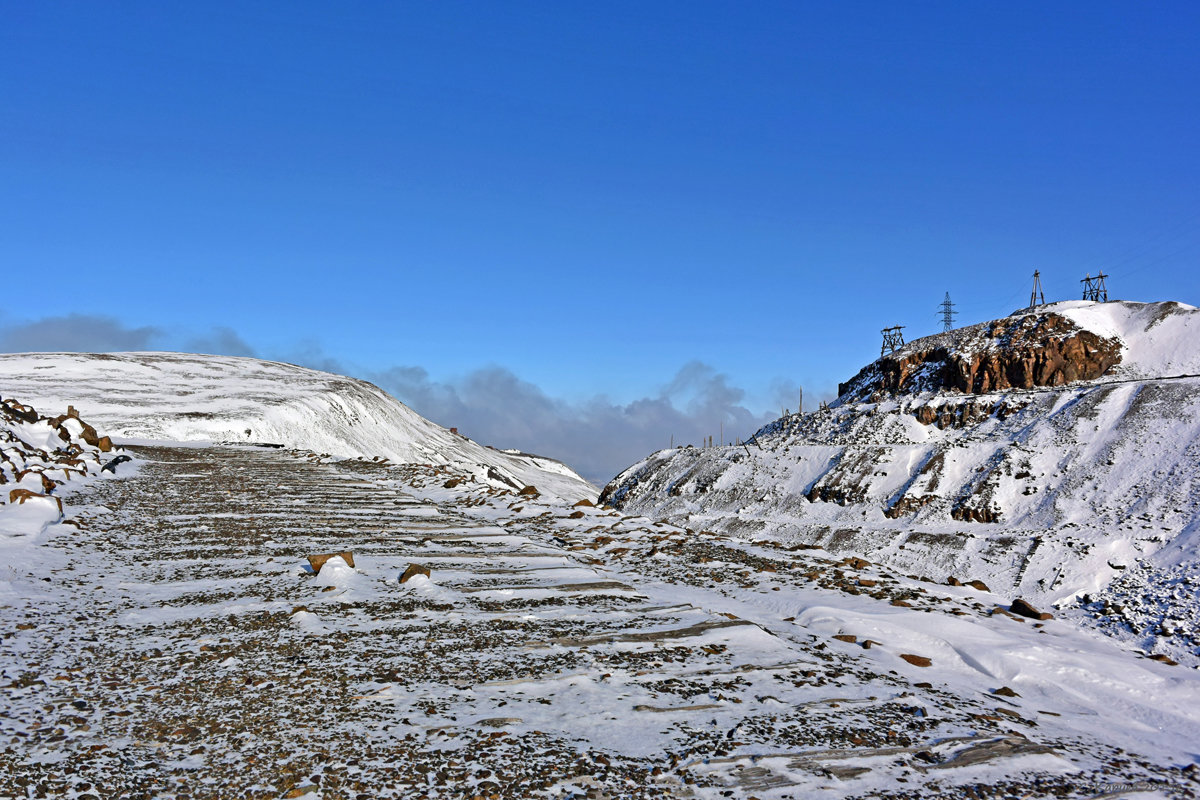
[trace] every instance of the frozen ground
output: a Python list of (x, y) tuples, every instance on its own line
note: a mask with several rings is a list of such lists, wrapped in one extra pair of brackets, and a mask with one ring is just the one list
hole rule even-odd
[[(1187, 797), (1199, 790), (1200, 673), (1142, 657), (1101, 634), (1058, 619), (1041, 622), (1004, 613), (1013, 597), (906, 575), (841, 553), (682, 529), (653, 519), (515, 493), (472, 481), (465, 470), (327, 458), (261, 447), (136, 447), (137, 469), (117, 479), (89, 482), (68, 494), (67, 517), (9, 560), (0, 583), (0, 743), (0, 796), (250, 798), (579, 797), (809, 798), (814, 797)], [(354, 567), (334, 558), (313, 575), (306, 555), (352, 550)], [(399, 582), (411, 563), (431, 573)]]

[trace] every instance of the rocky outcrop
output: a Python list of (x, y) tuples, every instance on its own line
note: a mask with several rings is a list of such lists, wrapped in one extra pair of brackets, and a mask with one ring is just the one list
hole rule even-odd
[(1082, 329), (1064, 315), (1052, 312), (1034, 312), (997, 320), (946, 334), (919, 339), (882, 358), (839, 387), (839, 395), (851, 394), (853, 400), (879, 394), (892, 395), (923, 391), (951, 391), (978, 394), (1016, 388), (1052, 387), (1100, 377), (1121, 361), (1121, 341)]

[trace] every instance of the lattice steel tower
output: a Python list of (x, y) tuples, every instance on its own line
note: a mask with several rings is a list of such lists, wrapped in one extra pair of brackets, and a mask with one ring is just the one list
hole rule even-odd
[(1080, 281), (1083, 285), (1083, 300), (1090, 300), (1096, 302), (1108, 302), (1107, 290), (1105, 283), (1105, 278), (1110, 277), (1101, 272), (1093, 278), (1089, 273), (1085, 278)]
[(954, 317), (958, 314), (953, 309), (953, 304), (947, 291), (944, 301), (940, 306), (940, 313), (943, 323), (943, 332), (948, 332), (952, 330), (954, 326)]
[(893, 326), (893, 327), (882, 329), (883, 341), (881, 349), (881, 357), (889, 352), (894, 352), (904, 346), (904, 340), (901, 331), (904, 326)]
[(1035, 270), (1033, 277), (1033, 288), (1031, 294), (1031, 298), (1029, 306), (1030, 309), (1036, 308), (1040, 304), (1045, 304), (1045, 300), (1040, 279), (1040, 272)]

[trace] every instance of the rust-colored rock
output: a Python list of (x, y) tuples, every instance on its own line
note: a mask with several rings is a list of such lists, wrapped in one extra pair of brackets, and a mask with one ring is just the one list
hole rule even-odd
[(989, 587), (981, 580), (976, 579), (966, 582), (965, 585), (982, 592), (990, 592)]
[(524, 496), (535, 496), (540, 495), (536, 487), (532, 485), (527, 485), (518, 492), (519, 495)]
[(409, 565), (401, 576), (400, 581), (401, 584), (405, 583), (412, 578), (418, 575), (422, 575), (428, 578), (432, 573), (429, 568), (419, 564), (411, 563)]
[(584, 511), (577, 510), (568, 515), (568, 519), (579, 519), (584, 517)]
[(42, 498), (51, 500), (55, 502), (60, 514), (63, 512), (63, 508), (61, 499), (57, 497), (37, 493), (27, 489), (21, 488), (10, 490), (9, 499), (9, 503), (21, 505), (25, 503), (27, 499), (38, 498)]
[(594, 507), (594, 503), (587, 499), (583, 499), (573, 504), (573, 507), (577, 508), (586, 507)]
[(1045, 612), (1041, 612), (1035, 608), (1025, 600), (1021, 598), (1017, 598), (1012, 603), (1009, 610), (1015, 614), (1029, 618), (1039, 620), (1045, 620), (1052, 619), (1053, 615)]
[(914, 666), (921, 667), (929, 667), (933, 664), (930, 658), (913, 654), (901, 653), (899, 657)]
[(841, 634), (833, 635), (833, 639), (849, 643), (857, 643), (857, 638), (855, 635)]
[[(1121, 360), (1121, 342), (1115, 338), (1106, 338), (1080, 328), (1063, 315), (1051, 311), (1020, 314), (962, 329), (949, 336), (935, 336), (914, 342), (894, 353), (881, 358), (850, 381), (839, 386), (839, 395), (853, 390), (865, 397), (877, 392), (896, 394), (918, 391), (954, 390), (969, 394), (978, 394), (1013, 388), (1026, 389), (1041, 386), (1056, 386), (1100, 377)], [(917, 412), (918, 418), (928, 425), (938, 417), (937, 410), (921, 408)]]
[(872, 563), (860, 558), (851, 556), (844, 558), (841, 564), (857, 570), (865, 569)]
[(345, 561), (347, 565), (353, 568), (355, 566), (352, 551), (343, 551), (334, 553), (309, 555), (307, 558), (315, 574), (319, 573), (324, 564), (331, 559), (335, 557), (340, 557)]
[(458, 486), (462, 483), (461, 479), (455, 478), (451, 478), (443, 483), (443, 488), (450, 489), (456, 488)]
[(100, 450), (102, 452), (110, 452), (113, 448), (113, 444), (109, 436), (104, 436), (97, 439), (96, 445)]

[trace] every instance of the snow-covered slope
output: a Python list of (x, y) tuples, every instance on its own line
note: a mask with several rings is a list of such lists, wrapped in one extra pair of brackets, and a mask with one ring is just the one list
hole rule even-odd
[(1195, 562), (1200, 538), (1200, 310), (1177, 303), (1093, 303), (1069, 302), (916, 341), (867, 367), (846, 385), (837, 403), (813, 413), (782, 418), (761, 430), (747, 446), (662, 450), (626, 470), (607, 486), (601, 498), (627, 511), (746, 536), (794, 539), (863, 555), (933, 578), (981, 578), (994, 589), (1014, 590), (1042, 602), (1057, 602), (1100, 589), (1144, 557), (1157, 570)]
[(73, 404), (83, 416), (117, 438), (275, 444), (343, 457), (382, 457), (397, 462), (447, 465), (497, 487), (518, 489), (531, 484), (544, 493), (572, 501), (595, 496), (595, 489), (568, 467), (552, 459), (500, 451), (479, 444), (430, 422), (368, 382), (282, 363), (247, 358), (171, 353), (121, 353), (105, 354), (39, 353), (0, 355), (0, 394), (12, 394), (38, 406), (57, 407)]

